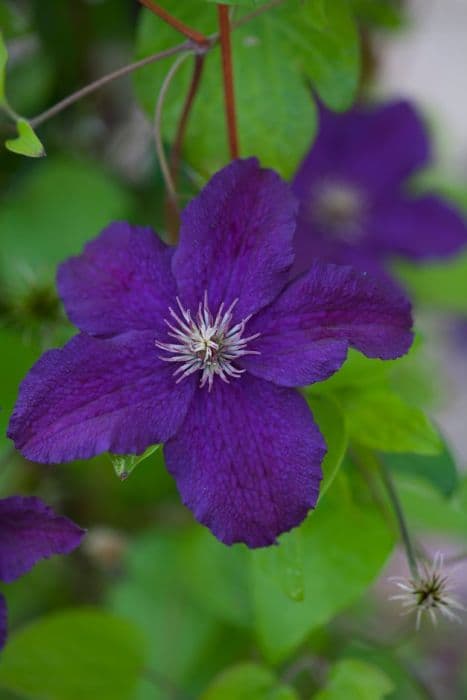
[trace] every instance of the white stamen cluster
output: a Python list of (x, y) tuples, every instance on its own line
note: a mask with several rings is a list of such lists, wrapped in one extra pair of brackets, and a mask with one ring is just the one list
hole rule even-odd
[(419, 630), (422, 617), (428, 615), (435, 626), (438, 614), (443, 616), (450, 621), (462, 622), (456, 611), (461, 611), (465, 610), (464, 606), (451, 595), (452, 589), (448, 578), (443, 569), (444, 563), (442, 554), (437, 552), (431, 565), (424, 565), (422, 574), (415, 578), (392, 577), (392, 579), (403, 593), (391, 596), (391, 600), (397, 600), (402, 601), (402, 606), (405, 610), (402, 614), (416, 613), (416, 629)]
[(201, 372), (200, 387), (207, 385), (211, 391), (215, 375), (219, 376), (224, 382), (229, 383), (229, 378), (238, 378), (245, 370), (234, 367), (233, 362), (239, 357), (250, 354), (260, 354), (256, 351), (247, 349), (248, 343), (258, 337), (259, 333), (243, 338), (245, 327), (251, 315), (231, 327), (232, 313), (238, 299), (233, 302), (228, 309), (224, 311), (224, 303), (221, 304), (215, 317), (209, 311), (207, 293), (205, 293), (203, 302), (199, 304), (196, 316), (192, 317), (190, 311), (185, 309), (177, 297), (179, 315), (169, 306), (169, 311), (172, 321), (165, 320), (169, 330), (168, 335), (176, 341), (167, 343), (156, 341), (156, 346), (169, 354), (160, 358), (168, 362), (181, 363), (173, 375), (178, 377), (177, 383), (197, 371)]

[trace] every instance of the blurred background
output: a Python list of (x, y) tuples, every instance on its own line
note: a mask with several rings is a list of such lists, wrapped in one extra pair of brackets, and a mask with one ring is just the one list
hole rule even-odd
[[(77, 252), (111, 220), (122, 219), (165, 231), (164, 187), (153, 144), (152, 127), (136, 101), (131, 77), (114, 82), (44, 123), (38, 131), (47, 151), (46, 159), (32, 160), (0, 150), (0, 453), (2, 494), (36, 494), (89, 530), (83, 546), (69, 557), (43, 562), (21, 580), (4, 588), (8, 599), (11, 633), (53, 612), (83, 606), (130, 621), (147, 642), (145, 670), (132, 692), (114, 670), (114, 687), (73, 695), (59, 689), (46, 695), (0, 671), (0, 699), (25, 698), (63, 700), (122, 698), (166, 700), (198, 697), (216, 674), (235, 662), (261, 661), (263, 647), (252, 627), (253, 610), (248, 554), (242, 547), (222, 548), (180, 503), (174, 483), (164, 468), (161, 450), (149, 457), (124, 481), (118, 480), (109, 456), (48, 469), (22, 460), (3, 435), (22, 377), (44, 349), (62, 343), (75, 332), (66, 320), (55, 290), (54, 279), (56, 263)], [(467, 603), (467, 569), (461, 555), (467, 552), (467, 331), (466, 262), (460, 262), (453, 277), (448, 263), (407, 278), (416, 297), (418, 326), (425, 343), (412, 368), (430, 413), (446, 437), (451, 453), (440, 466), (443, 494), (427, 480), (399, 470), (397, 481), (409, 521), (429, 553), (441, 549), (454, 559), (458, 597)], [(467, 94), (465, 90), (467, 7), (465, 0), (409, 0), (394, 4), (394, 20), (385, 27), (363, 26), (364, 65), (362, 91), (381, 98), (405, 96), (419, 106), (430, 124), (436, 148), (436, 163), (425, 175), (427, 185), (447, 196), (467, 213)], [(394, 700), (467, 699), (466, 626), (442, 624), (417, 636), (411, 619), (399, 617), (399, 608), (387, 599), (394, 591), (387, 577), (407, 572), (404, 558), (398, 548), (374, 586), (323, 626), (317, 623), (292, 655), (275, 660), (277, 676), (285, 683), (294, 683), (303, 698), (311, 698), (326, 677), (329, 661), (350, 649), (353, 656), (376, 664), (391, 680), (391, 691), (383, 696)], [(9, 50), (7, 93), (16, 111), (31, 118), (81, 86), (134, 59), (138, 21), (143, 10), (132, 0), (0, 0), (0, 25)], [(187, 166), (183, 168), (184, 197), (196, 191), (198, 181)], [(36, 632), (43, 641), (42, 674), (53, 673), (49, 666), (47, 628)], [(96, 659), (107, 642), (96, 634)], [(268, 596), (255, 578), (254, 595)], [(12, 132), (6, 119), (0, 125), (5, 138)], [(345, 569), (335, 573), (345, 579)]]

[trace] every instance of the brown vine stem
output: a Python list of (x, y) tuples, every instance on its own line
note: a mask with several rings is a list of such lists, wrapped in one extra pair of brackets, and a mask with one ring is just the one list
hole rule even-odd
[(139, 2), (161, 19), (183, 35), (197, 44), (201, 46), (208, 46), (209, 40), (206, 36), (194, 29), (186, 25), (152, 0), (139, 0)]
[[(54, 105), (38, 115), (29, 119), (31, 126), (35, 128), (61, 112), (78, 101), (116, 79), (123, 77), (143, 67), (177, 54), (184, 51), (199, 51), (200, 47), (191, 40), (187, 41), (146, 57), (138, 61), (122, 67), (96, 80), (72, 93)], [(232, 31), (244, 25), (270, 9), (281, 4), (286, 0), (272, 0), (244, 16), (232, 24)], [(208, 51), (219, 42), (219, 33), (214, 33), (208, 37), (208, 44), (204, 51)]]
[(35, 128), (84, 97), (90, 94), (116, 79), (127, 75), (143, 67), (177, 54), (183, 52), (190, 51), (193, 47), (192, 41), (186, 41), (163, 51), (153, 54), (138, 61), (122, 67), (94, 81), (66, 97), (50, 108), (46, 110), (37, 116), (29, 120), (32, 127)]
[(230, 35), (231, 31), (229, 11), (229, 6), (221, 4), (218, 7), (219, 30), (222, 57), (223, 81), (227, 129), (230, 155), (231, 159), (238, 158), (239, 152), (234, 89), (231, 39)]

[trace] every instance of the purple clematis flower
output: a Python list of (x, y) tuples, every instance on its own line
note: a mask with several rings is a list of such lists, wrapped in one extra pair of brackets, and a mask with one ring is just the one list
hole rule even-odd
[(441, 258), (454, 254), (467, 244), (467, 225), (455, 208), (435, 195), (410, 196), (406, 187), (407, 178), (430, 162), (430, 147), (427, 133), (419, 116), (407, 102), (400, 101), (378, 106), (359, 106), (344, 114), (335, 114), (321, 106), (318, 137), (296, 173), (292, 187), (301, 204), (295, 241), (296, 257), (292, 274), (300, 274), (316, 259), (339, 264), (349, 264), (359, 269), (390, 278), (385, 266), (392, 258), (403, 257), (414, 261)]
[[(55, 554), (68, 554), (80, 544), (84, 531), (66, 517), (57, 516), (51, 508), (38, 498), (16, 496), (0, 499), (0, 581), (8, 583), (13, 581), (25, 574), (40, 560)], [(5, 599), (0, 594), (0, 650), (5, 643), (7, 634), (7, 613)]]
[(316, 264), (302, 277), (288, 285), (297, 205), (287, 185), (273, 171), (261, 169), (255, 159), (235, 161), (217, 174), (183, 212), (178, 248), (167, 247), (151, 230), (120, 223), (112, 224), (77, 257), (60, 266), (57, 283), (69, 317), (82, 331), (62, 349), (46, 352), (23, 381), (8, 433), (27, 458), (41, 462), (58, 462), (88, 457), (109, 450), (115, 453), (141, 453), (151, 444), (163, 442), (167, 468), (174, 477), (184, 503), (223, 543), (244, 542), (251, 547), (270, 545), (280, 533), (298, 525), (317, 501), (325, 444), (303, 397), (295, 388), (328, 378), (343, 364), (349, 345), (372, 357), (394, 358), (406, 352), (412, 342), (410, 303), (398, 292), (348, 268)]

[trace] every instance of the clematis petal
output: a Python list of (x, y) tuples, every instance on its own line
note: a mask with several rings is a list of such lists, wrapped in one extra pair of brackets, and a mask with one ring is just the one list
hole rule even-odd
[(294, 390), (284, 389), (246, 374), (229, 385), (217, 381), (211, 392), (204, 390), (198, 393), (180, 430), (164, 447), (167, 467), (176, 480), (183, 501), (199, 521), (209, 527), (216, 537), (225, 543), (244, 542), (250, 547), (266, 546), (275, 542), (277, 536), (299, 524), (316, 504), (321, 476), (321, 463), (326, 450), (324, 441), (303, 398)]
[(163, 441), (173, 435), (183, 420), (193, 393), (195, 378), (189, 377), (177, 385), (174, 378), (172, 364), (159, 360), (153, 332), (134, 331), (109, 339), (99, 339), (83, 334), (76, 336), (63, 349), (47, 351), (31, 370), (22, 383), (17, 404), (11, 419), (8, 433), (21, 453), (31, 460), (48, 463), (61, 462), (90, 457), (109, 450), (116, 453), (142, 453), (149, 445)]
[(400, 197), (391, 199), (378, 206), (373, 213), (371, 224), (375, 239), (381, 249), (387, 254), (399, 255), (419, 260), (442, 258), (454, 254), (467, 245), (467, 222), (453, 206), (432, 195), (427, 195), (416, 198)]
[(4, 596), (0, 594), (0, 651), (4, 646), (7, 638), (8, 630), (8, 617), (6, 603)]
[(171, 270), (171, 261), (173, 249), (164, 244), (151, 229), (133, 226), (124, 222), (118, 222), (110, 225), (94, 240), (87, 244), (81, 255), (70, 259), (60, 266), (58, 273), (58, 288), (70, 320), (83, 331), (95, 335), (112, 335), (131, 330), (152, 330), (161, 328), (169, 305), (173, 303), (176, 296), (176, 286)]
[(273, 171), (261, 169), (255, 158), (235, 161), (216, 174), (197, 197), (183, 211), (179, 245), (173, 257), (173, 268), (183, 306), (196, 310), (207, 290), (210, 309), (216, 310), (222, 302), (228, 307), (238, 297), (238, 302), (234, 312), (235, 318), (241, 319), (263, 307), (274, 298), (286, 282), (288, 270), (293, 260), (292, 241), (295, 228), (296, 203), (287, 185)]
[(39, 561), (55, 554), (67, 554), (77, 547), (86, 532), (66, 517), (56, 515), (52, 509), (38, 498), (14, 496), (0, 500), (0, 580), (9, 583), (27, 572)]
[(411, 105), (404, 101), (397, 101), (378, 106), (359, 106), (343, 114), (336, 114), (321, 106), (318, 136), (298, 170), (293, 183), (293, 190), (302, 202), (307, 202), (317, 183), (332, 181), (359, 186), (373, 198), (399, 186), (403, 180), (417, 169), (426, 164), (430, 157), (430, 149), (426, 130), (421, 120)]
[(348, 267), (317, 263), (304, 275), (291, 283), (275, 301), (251, 320), (247, 328), (248, 334), (261, 333), (251, 346), (261, 354), (240, 357), (240, 364), (255, 375), (285, 386), (305, 385), (326, 379), (338, 369), (345, 359), (348, 346), (352, 346), (368, 356), (384, 359), (393, 359), (407, 352), (412, 342), (410, 305), (406, 297), (393, 286)]

